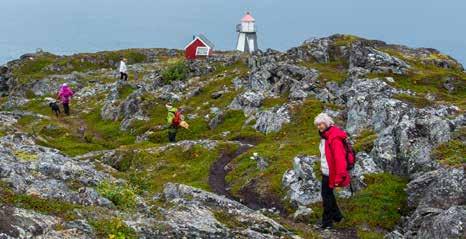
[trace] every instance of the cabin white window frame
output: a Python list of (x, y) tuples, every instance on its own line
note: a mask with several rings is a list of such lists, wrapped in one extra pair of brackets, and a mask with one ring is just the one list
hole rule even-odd
[(208, 56), (209, 54), (210, 48), (205, 46), (200, 46), (196, 48), (196, 56)]

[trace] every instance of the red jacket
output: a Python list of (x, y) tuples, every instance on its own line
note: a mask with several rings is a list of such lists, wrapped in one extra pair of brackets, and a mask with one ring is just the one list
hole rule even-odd
[(325, 153), (327, 162), (329, 169), (329, 188), (340, 187), (347, 187), (350, 183), (350, 176), (347, 168), (346, 155), (346, 151), (343, 144), (343, 141), (347, 136), (346, 132), (339, 128), (335, 126), (331, 126), (321, 134), (324, 139), (325, 137)]

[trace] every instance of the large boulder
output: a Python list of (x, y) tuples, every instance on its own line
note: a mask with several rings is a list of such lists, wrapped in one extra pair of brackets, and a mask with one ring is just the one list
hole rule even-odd
[(289, 111), (289, 107), (286, 105), (282, 105), (284, 106), (276, 107), (268, 110), (257, 112), (255, 118), (256, 118), (256, 122), (254, 126), (255, 129), (263, 133), (277, 132), (281, 129), (283, 125), (291, 121), (291, 117)]
[(464, 238), (465, 234), (464, 224), (466, 216), (465, 202), (466, 182), (464, 175), (464, 169), (448, 168), (443, 168), (422, 174), (407, 184), (408, 206), (414, 210), (412, 214), (404, 218), (400, 228), (397, 230), (388, 234), (388, 238)]
[(321, 183), (313, 169), (315, 163), (320, 163), (320, 159), (317, 157), (302, 156), (294, 157), (293, 164), (293, 169), (288, 170), (283, 176), (282, 181), (282, 186), (287, 190), (287, 194), (286, 199), (296, 205), (306, 206), (311, 204), (322, 200), (320, 195), (321, 189)]

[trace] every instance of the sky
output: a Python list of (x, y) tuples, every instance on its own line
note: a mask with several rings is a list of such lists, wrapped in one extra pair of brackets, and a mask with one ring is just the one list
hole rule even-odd
[(230, 50), (235, 48), (236, 40), (235, 26), (247, 10), (251, 11), (257, 22), (259, 45), (260, 49), (273, 48), (279, 50), (285, 50), (300, 44), (305, 40), (312, 37), (322, 37), (338, 33), (351, 34), (371, 39), (383, 40), (390, 43), (407, 45), (411, 47), (424, 47), (435, 48), (454, 57), (464, 64), (466, 63), (466, 0), (394, 0), (386, 1), (364, 0), (234, 0), (70, 0), (0, 0), (1, 11), (0, 16), (1, 27), (0, 36), (0, 65), (25, 53), (32, 52), (39, 48), (58, 54), (67, 54), (129, 48), (163, 47), (168, 48), (183, 48), (196, 33), (204, 33), (220, 50)]

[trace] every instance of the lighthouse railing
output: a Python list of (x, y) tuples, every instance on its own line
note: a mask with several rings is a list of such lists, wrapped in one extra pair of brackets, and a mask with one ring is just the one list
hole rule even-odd
[(239, 32), (246, 32), (244, 33), (251, 32), (257, 32), (257, 26), (256, 28), (255, 24), (237, 24), (236, 27), (236, 31)]

